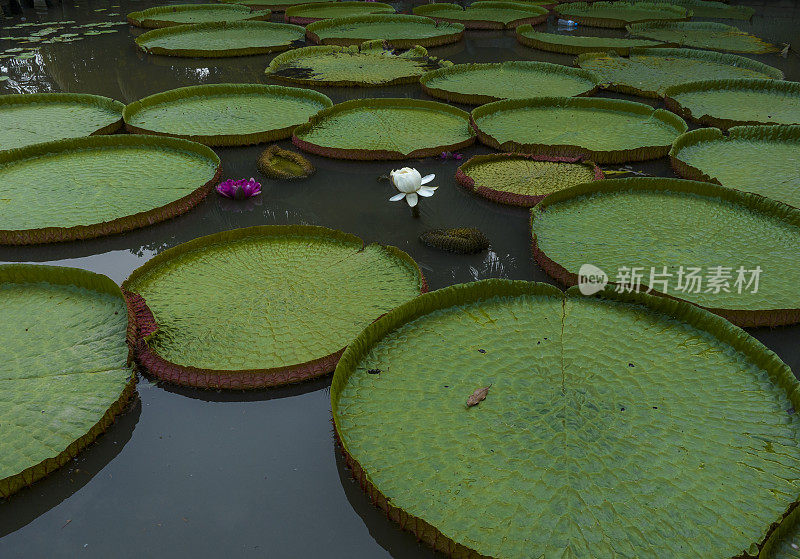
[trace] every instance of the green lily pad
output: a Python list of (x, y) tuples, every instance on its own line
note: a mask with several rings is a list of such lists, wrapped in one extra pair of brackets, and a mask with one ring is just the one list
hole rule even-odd
[(144, 51), (151, 54), (187, 57), (223, 57), (262, 54), (287, 50), (295, 43), (304, 39), (305, 30), (300, 26), (260, 21), (242, 21), (238, 22), (214, 22), (192, 25), (173, 26), (146, 32), (135, 39), (136, 44)]
[(666, 107), (687, 119), (726, 130), (733, 126), (755, 124), (800, 124), (800, 83), (778, 80), (752, 79), (729, 79), (691, 82), (669, 87), (664, 91)]
[(270, 63), (266, 71), (269, 77), (289, 82), (310, 85), (350, 87), (356, 86), (369, 87), (385, 86), (407, 83), (416, 83), (421, 75), (428, 71), (452, 65), (452, 63), (428, 55), (426, 48), (417, 46), (402, 52), (395, 51), (380, 41), (367, 41), (358, 46), (343, 47), (334, 45), (314, 46), (295, 49), (277, 56)]
[(694, 17), (750, 20), (756, 11), (749, 6), (735, 5), (730, 5), (723, 2), (708, 0), (669, 0), (669, 3), (687, 8), (692, 11)]
[(214, 22), (230, 22), (248, 20), (268, 20), (270, 16), (270, 10), (252, 11), (249, 7), (237, 4), (179, 4), (177, 5), (159, 6), (140, 11), (128, 13), (127, 18), (129, 23), (138, 27), (153, 28), (159, 28), (177, 25), (194, 24)]
[(379, 99), (358, 99), (340, 103), (313, 116), (309, 121), (294, 130), (293, 142), (303, 150), (328, 157), (363, 160), (379, 159), (384, 160), (437, 156), (444, 151), (457, 150), (472, 144), (475, 138), (469, 124), (469, 114), (459, 109), (442, 103), (406, 98), (398, 99), (383, 98)]
[(751, 556), (798, 495), (800, 421), (786, 411), (800, 404), (798, 384), (789, 367), (754, 338), (718, 317), (682, 302), (640, 294), (605, 293), (589, 298), (572, 289), (565, 294), (550, 285), (494, 279), (447, 287), (397, 308), (367, 328), (349, 346), (338, 365), (331, 386), (331, 403), (335, 429), (348, 465), (373, 502), (407, 530), (448, 556), (508, 559), (524, 557), (644, 557), (654, 555), (676, 558)]
[(757, 54), (776, 52), (779, 48), (733, 26), (711, 22), (655, 22), (629, 25), (627, 29), (632, 36), (645, 38), (672, 43), (672, 46), (691, 47), (711, 50)]
[(640, 48), (672, 47), (677, 45), (671, 43), (640, 39), (635, 39), (571, 35), (564, 35), (534, 31), (531, 25), (522, 25), (516, 28), (516, 36), (519, 43), (535, 49), (564, 54), (579, 54), (591, 52), (615, 52), (621, 55), (628, 55), (633, 48)]
[(705, 128), (692, 131), (677, 138), (670, 152), (672, 166), (680, 176), (691, 179), (708, 181), (732, 188), (755, 193), (777, 200), (800, 209), (800, 126), (745, 126), (730, 128), (726, 137), (717, 128)]
[(351, 1), (343, 1), (339, 2), (319, 2), (289, 6), (285, 11), (284, 20), (290, 23), (302, 25), (326, 19), (381, 13), (395, 14), (395, 9), (391, 5), (379, 2)]
[(214, 185), (221, 172), (219, 158), (207, 147), (183, 140), (139, 135), (111, 135), (56, 141), (0, 152), (0, 180), (5, 184), (0, 200), (3, 218), (0, 228), (0, 244), (29, 244), (81, 239), (113, 234), (153, 224), (186, 212), (202, 200)]
[(295, 382), (331, 372), (345, 346), (366, 326), (392, 308), (410, 300), (426, 290), (423, 276), (412, 259), (399, 249), (373, 244), (365, 246), (359, 237), (321, 227), (292, 225), (251, 227), (202, 237), (163, 252), (135, 271), (122, 286), (136, 314), (141, 336), (137, 352), (138, 361), (154, 376), (179, 384), (218, 388), (254, 388)]
[(457, 23), (438, 23), (431, 18), (409, 15), (374, 14), (318, 21), (310, 24), (306, 28), (307, 38), (314, 43), (346, 46), (357, 45), (370, 40), (385, 40), (394, 48), (410, 48), (414, 46), (431, 47), (457, 42), (463, 38), (464, 25)]
[(581, 55), (576, 59), (576, 64), (582, 68), (595, 72), (599, 76), (604, 88), (645, 97), (663, 97), (665, 89), (671, 86), (699, 80), (746, 78), (783, 80), (784, 73), (778, 69), (742, 56), (691, 49), (633, 49), (629, 58), (623, 58), (611, 53), (589, 53)]
[(589, 95), (596, 91), (598, 84), (597, 76), (587, 71), (550, 63), (527, 61), (511, 61), (500, 63), (472, 64), (456, 65), (430, 72), (421, 77), (420, 82), (425, 92), (432, 96), (455, 102), (469, 104), (483, 104), (507, 98), (518, 98), (548, 96), (570, 96)]
[(603, 178), (603, 173), (597, 165), (584, 159), (577, 150), (572, 156), (564, 153), (560, 156), (529, 154), (501, 153), (475, 156), (459, 167), (456, 173), (456, 179), (463, 187), (486, 198), (500, 203), (524, 207), (532, 207), (549, 194), (579, 184)]
[(188, 139), (213, 146), (245, 145), (288, 138), (296, 126), (303, 123), (320, 110), (333, 105), (332, 101), (326, 96), (311, 90), (270, 85), (254, 84), (209, 84), (175, 89), (149, 96), (126, 106), (123, 112), (126, 127), (130, 132), (165, 135)]
[[(247, 6), (254, 10), (260, 10), (267, 9), (276, 12), (283, 12), (289, 7), (299, 5), (314, 3), (320, 3), (326, 0), (215, 0), (225, 4), (239, 4)], [(331, 3), (337, 0), (330, 0)]]
[(674, 139), (688, 129), (686, 123), (674, 114), (639, 103), (621, 100), (577, 97), (540, 97), (538, 98), (504, 100), (481, 106), (472, 111), (472, 119), (478, 132), (478, 139), (483, 143), (500, 151), (527, 153), (550, 147), (550, 152), (557, 155), (564, 150), (581, 150), (585, 156), (599, 163), (618, 163), (659, 158), (667, 154)]
[(576, 21), (579, 25), (594, 27), (621, 28), (634, 23), (668, 21), (685, 21), (691, 18), (692, 12), (682, 7), (669, 3), (636, 1), (632, 2), (626, 1), (599, 1), (595, 2), (574, 2), (559, 4), (552, 9), (559, 18)]
[(110, 134), (122, 128), (122, 112), (125, 106), (118, 101), (105, 97), (87, 94), (61, 93), (39, 93), (37, 94), (13, 94), (0, 96), (0, 153), (4, 150), (22, 147), (36, 143), (91, 135)]
[(519, 25), (526, 24), (535, 25), (545, 22), (549, 15), (549, 10), (540, 6), (523, 2), (511, 2), (484, 0), (477, 0), (465, 8), (457, 4), (443, 3), (424, 4), (414, 8), (413, 12), (417, 15), (430, 17), (438, 21), (461, 23), (468, 29), (492, 29), (515, 28)]
[(673, 297), (684, 299), (723, 316), (740, 326), (784, 325), (800, 322), (800, 269), (797, 265), (797, 248), (800, 244), (800, 210), (760, 196), (707, 183), (677, 179), (637, 178), (596, 181), (551, 194), (533, 209), (534, 256), (548, 273), (566, 284), (575, 284), (581, 265), (591, 264), (605, 271), (610, 280), (625, 288), (636, 287), (630, 274), (626, 276), (624, 270), (637, 268), (642, 276), (640, 283)]
[(0, 265), (0, 332), (3, 342), (0, 354), (3, 364), (0, 374), (0, 424), (4, 430), (0, 442), (0, 496), (5, 498), (49, 474), (68, 462), (107, 429), (135, 391), (135, 376), (128, 362), (128, 313), (119, 287), (107, 277), (80, 269), (35, 265)]

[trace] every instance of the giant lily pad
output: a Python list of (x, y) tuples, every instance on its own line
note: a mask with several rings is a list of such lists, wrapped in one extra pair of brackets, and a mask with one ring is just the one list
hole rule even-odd
[(293, 142), (303, 150), (328, 157), (363, 160), (376, 159), (402, 159), (435, 156), (444, 151), (457, 150), (472, 144), (475, 136), (469, 126), (469, 114), (459, 109), (442, 103), (412, 99), (381, 98), (351, 100), (322, 111), (311, 118), (309, 122), (295, 129)]
[(381, 13), (395, 13), (395, 9), (391, 5), (380, 2), (367, 2), (361, 1), (322, 2), (294, 5), (285, 10), (284, 20), (292, 24), (304, 25), (326, 19)]
[(30, 265), (0, 265), (0, 334), (3, 340), (0, 352), (3, 364), (0, 374), (0, 424), (3, 430), (0, 439), (0, 497), (6, 497), (42, 478), (68, 462), (106, 430), (122, 411), (135, 389), (135, 377), (128, 363), (126, 336), (130, 333), (125, 303), (119, 287), (107, 277), (87, 271), (70, 268)]
[(178, 384), (219, 388), (255, 388), (295, 382), (331, 372), (344, 348), (368, 324), (397, 305), (409, 301), (427, 289), (415, 261), (398, 249), (375, 244), (364, 246), (361, 238), (315, 226), (262, 226), (224, 232), (200, 238), (165, 251), (135, 271), (123, 285), (142, 334), (137, 347), (137, 359), (153, 375)]
[(427, 94), (449, 101), (470, 104), (482, 104), (507, 98), (520, 98), (542, 96), (567, 96), (590, 95), (597, 89), (598, 81), (597, 76), (590, 72), (555, 64), (529, 61), (510, 61), (501, 63), (455, 65), (425, 74), (419, 81)]
[(685, 21), (691, 18), (692, 12), (683, 7), (661, 2), (655, 3), (640, 1), (631, 2), (627, 1), (599, 1), (595, 2), (573, 2), (560, 4), (554, 7), (554, 13), (561, 18), (574, 21), (581, 25), (593, 27), (623, 28), (627, 25), (634, 23), (666, 21)]
[(674, 139), (688, 129), (685, 122), (670, 112), (639, 103), (621, 100), (575, 97), (541, 97), (537, 98), (504, 100), (481, 106), (473, 110), (471, 117), (481, 142), (495, 149), (511, 152), (531, 152), (549, 146), (555, 155), (566, 149), (583, 151), (584, 155), (599, 163), (615, 163), (659, 158), (667, 154)]
[(20, 94), (0, 95), (0, 151), (23, 147), (31, 144), (69, 138), (113, 133), (122, 127), (122, 112), (125, 106), (116, 100), (95, 95), (67, 93), (41, 93), (37, 94)]
[(135, 42), (144, 51), (151, 54), (187, 57), (222, 57), (252, 55), (287, 50), (296, 42), (304, 39), (305, 30), (300, 26), (260, 21), (242, 21), (238, 22), (215, 22), (192, 25), (172, 26), (147, 32), (136, 38)]
[(704, 180), (745, 191), (754, 192), (796, 207), (800, 207), (800, 126), (745, 126), (731, 128), (726, 136), (717, 128), (705, 128), (692, 131), (677, 138), (670, 152), (671, 163), (676, 172), (683, 177), (696, 180)]
[(270, 10), (258, 11), (252, 11), (249, 7), (237, 4), (180, 4), (174, 5), (152, 7), (142, 11), (132, 12), (127, 15), (128, 22), (135, 26), (149, 28), (159, 28), (177, 25), (193, 24), (215, 22), (230, 22), (248, 20), (267, 20), (270, 16)]
[(800, 421), (786, 411), (799, 405), (798, 384), (788, 366), (755, 339), (718, 317), (683, 302), (639, 294), (602, 293), (600, 297), (584, 297), (574, 289), (565, 294), (550, 285), (502, 280), (487, 280), (444, 288), (397, 308), (366, 329), (348, 348), (336, 368), (330, 392), (334, 427), (349, 466), (362, 487), (387, 516), (448, 556), (511, 559), (530, 557), (743, 557), (755, 554), (772, 526), (797, 499), (800, 473)]
[(373, 14), (318, 21), (307, 25), (306, 32), (308, 39), (315, 43), (347, 46), (360, 44), (369, 40), (385, 40), (394, 48), (411, 48), (415, 46), (432, 47), (457, 42), (463, 38), (464, 25), (457, 23), (437, 22), (430, 18), (410, 15)]
[(656, 22), (650, 23), (633, 24), (627, 27), (630, 34), (635, 37), (642, 37), (671, 43), (675, 46), (690, 47), (720, 51), (760, 54), (779, 51), (777, 47), (762, 40), (733, 26), (711, 22)]
[(380, 41), (368, 41), (361, 44), (347, 47), (333, 45), (313, 46), (295, 49), (277, 56), (271, 62), (266, 71), (270, 77), (290, 82), (310, 85), (351, 87), (356, 86), (373, 87), (417, 82), (423, 73), (453, 64), (428, 55), (426, 48), (416, 46), (403, 52), (395, 51)]
[[(254, 10), (260, 10), (267, 9), (276, 12), (283, 12), (291, 6), (314, 3), (321, 3), (326, 0), (215, 0), (225, 4), (241, 4), (249, 7)], [(330, 0), (331, 3), (337, 0)]]
[(0, 153), (0, 180), (4, 185), (2, 197), (3, 219), (0, 225), (0, 244), (29, 244), (81, 239), (113, 234), (153, 224), (186, 212), (202, 200), (213, 186), (221, 171), (219, 158), (207, 147), (186, 140), (134, 135), (115, 135), (72, 139), (33, 145)]
[(800, 83), (778, 80), (750, 79), (729, 79), (725, 80), (711, 80), (686, 83), (667, 88), (664, 93), (666, 107), (681, 116), (706, 125), (715, 126), (724, 130), (732, 126), (754, 124), (800, 124)]
[(783, 79), (784, 73), (778, 69), (742, 56), (691, 49), (633, 49), (628, 59), (607, 53), (589, 53), (581, 55), (576, 59), (576, 64), (583, 68), (594, 72), (599, 76), (604, 88), (645, 97), (662, 97), (666, 88), (671, 86), (699, 80), (745, 78), (770, 79)]
[[(800, 269), (797, 265), (797, 248), (800, 244), (800, 210), (763, 197), (703, 182), (676, 179), (638, 178), (596, 181), (551, 194), (533, 209), (532, 226), (535, 258), (549, 274), (565, 284), (575, 284), (582, 265), (591, 264), (608, 273), (609, 280), (629, 289), (639, 283), (661, 293), (687, 300), (723, 316), (742, 327), (800, 323)], [(633, 278), (633, 268), (638, 269), (638, 283)]]
[(621, 55), (628, 55), (633, 48), (651, 48), (676, 46), (671, 43), (640, 39), (600, 37), (558, 34), (534, 31), (531, 25), (522, 25), (516, 28), (516, 36), (519, 43), (529, 47), (541, 50), (565, 54), (578, 54), (590, 52), (615, 52)]
[(669, 0), (670, 4), (682, 6), (692, 11), (694, 17), (733, 19), (750, 20), (756, 11), (749, 6), (735, 5), (730, 5), (723, 2), (708, 0)]
[(131, 132), (173, 136), (192, 140), (213, 146), (245, 145), (288, 138), (296, 126), (307, 121), (309, 117), (322, 109), (334, 105), (327, 96), (312, 90), (260, 84), (210, 84), (179, 88), (149, 96), (127, 106), (123, 112), (126, 128)]
[(537, 25), (546, 21), (549, 15), (549, 9), (525, 2), (512, 2), (485, 0), (477, 0), (465, 8), (457, 4), (447, 3), (424, 4), (416, 7), (412, 10), (417, 15), (430, 17), (438, 21), (461, 23), (468, 29), (494, 29), (513, 28), (523, 24)]
[(459, 167), (456, 173), (456, 179), (462, 186), (486, 198), (500, 203), (531, 208), (549, 194), (581, 183), (603, 179), (603, 174), (599, 167), (590, 161), (586, 161), (578, 151), (571, 155), (565, 153), (559, 156), (532, 154), (517, 154), (509, 153), (482, 155), (475, 156)]

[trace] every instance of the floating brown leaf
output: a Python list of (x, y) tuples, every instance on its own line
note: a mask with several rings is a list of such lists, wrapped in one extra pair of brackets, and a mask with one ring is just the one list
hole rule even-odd
[(487, 397), (491, 385), (475, 390), (469, 397), (466, 403), (466, 407), (471, 407), (476, 405), (482, 401)]

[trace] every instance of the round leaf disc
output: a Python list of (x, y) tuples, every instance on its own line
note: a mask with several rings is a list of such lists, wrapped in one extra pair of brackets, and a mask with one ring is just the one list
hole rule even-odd
[(172, 26), (147, 32), (136, 38), (136, 44), (144, 51), (151, 54), (187, 57), (221, 57), (254, 55), (286, 50), (290, 48), (295, 41), (303, 41), (305, 30), (299, 26), (261, 21), (241, 21), (239, 22), (215, 22), (192, 25)]
[(61, 93), (39, 93), (37, 94), (13, 94), (0, 96), (0, 151), (22, 147), (42, 142), (100, 134), (110, 134), (122, 127), (122, 112), (125, 106), (118, 101), (105, 97), (87, 94)]
[(633, 37), (642, 37), (654, 40), (672, 43), (672, 46), (691, 47), (711, 50), (760, 54), (779, 51), (779, 49), (757, 37), (742, 31), (736, 27), (714, 22), (657, 22), (634, 24), (626, 27)]
[(666, 107), (687, 119), (724, 129), (734, 126), (753, 124), (800, 124), (800, 83), (780, 80), (750, 79), (728, 79), (691, 82), (667, 88), (664, 93)]
[(716, 128), (705, 128), (686, 133), (676, 140), (670, 153), (671, 163), (676, 172), (684, 178), (714, 182), (728, 187), (759, 194), (799, 208), (800, 204), (800, 126), (748, 126), (730, 128), (726, 137)]
[(31, 244), (83, 239), (112, 234), (150, 225), (186, 212), (202, 200), (214, 185), (221, 172), (220, 160), (212, 150), (204, 146), (183, 140), (136, 135), (113, 135), (63, 140), (0, 152), (0, 180), (3, 184), (3, 219), (0, 225), (0, 244)]
[(438, 21), (461, 23), (468, 29), (494, 29), (513, 28), (523, 24), (537, 25), (546, 21), (549, 15), (549, 10), (531, 3), (523, 2), (511, 2), (484, 0), (477, 0), (465, 8), (457, 4), (449, 3), (442, 3), (424, 4), (416, 7), (412, 10), (417, 15), (430, 17)]
[(216, 388), (256, 388), (295, 382), (331, 372), (345, 346), (368, 324), (395, 306), (410, 300), (427, 290), (422, 275), (414, 261), (405, 253), (393, 247), (372, 244), (365, 247), (359, 237), (315, 226), (262, 226), (224, 232), (200, 238), (165, 251), (135, 271), (122, 286), (136, 315), (141, 335), (137, 351), (139, 361), (154, 376), (180, 384)]
[(296, 128), (292, 141), (303, 150), (328, 157), (363, 160), (378, 159), (401, 159), (436, 156), (442, 152), (460, 149), (474, 143), (474, 135), (469, 124), (469, 114), (454, 107), (442, 103), (412, 99), (381, 98), (351, 100), (322, 111), (311, 118), (309, 122)]
[(534, 31), (531, 25), (523, 25), (516, 28), (516, 36), (519, 43), (529, 47), (541, 50), (565, 54), (579, 54), (591, 52), (615, 52), (621, 55), (628, 55), (632, 48), (651, 48), (676, 46), (671, 43), (640, 39), (583, 36), (575, 35), (566, 35)]
[(464, 25), (457, 23), (438, 23), (431, 18), (409, 15), (372, 14), (318, 21), (307, 25), (306, 34), (309, 40), (318, 44), (327, 44), (348, 46), (357, 45), (369, 40), (386, 40), (393, 48), (411, 48), (415, 46), (427, 47), (443, 45), (460, 41), (463, 35)]
[(532, 207), (549, 194), (579, 184), (603, 178), (603, 173), (594, 163), (585, 161), (578, 152), (570, 156), (563, 154), (558, 157), (546, 155), (504, 153), (475, 156), (459, 167), (456, 174), (457, 181), (467, 189), (496, 202), (525, 207)]
[(584, 263), (598, 267), (623, 288), (635, 287), (635, 279), (624, 270), (639, 269), (639, 284), (704, 307), (742, 326), (784, 325), (800, 322), (800, 269), (797, 265), (797, 248), (800, 244), (800, 210), (762, 197), (707, 183), (674, 179), (638, 178), (596, 181), (551, 194), (533, 209), (532, 227), (535, 258), (550, 275), (569, 286), (577, 283), (577, 275)]
[(159, 28), (177, 25), (194, 24), (214, 22), (230, 22), (248, 20), (268, 20), (270, 16), (270, 10), (258, 11), (253, 11), (247, 6), (236, 4), (182, 4), (178, 5), (159, 6), (146, 9), (142, 11), (132, 12), (127, 15), (128, 22), (136, 26), (148, 28)]
[(615, 91), (648, 97), (663, 97), (665, 89), (671, 86), (699, 80), (746, 78), (783, 80), (784, 73), (778, 69), (742, 56), (691, 49), (660, 49), (636, 49), (632, 51), (629, 58), (623, 58), (614, 54), (597, 52), (584, 54), (576, 58), (576, 64), (581, 67), (597, 74), (604, 87)]
[(723, 1), (707, 0), (669, 0), (669, 3), (685, 7), (692, 12), (694, 18), (740, 19), (743, 20), (750, 20), (755, 13), (755, 9), (748, 6), (740, 5), (731, 5)]
[(483, 104), (507, 98), (589, 95), (597, 89), (597, 77), (590, 72), (555, 64), (529, 61), (511, 61), (499, 63), (455, 65), (425, 74), (420, 80), (425, 92), (432, 96), (455, 102), (469, 104)]
[(0, 334), (3, 340), (0, 355), (3, 365), (0, 374), (0, 497), (6, 497), (52, 472), (69, 461), (107, 429), (135, 391), (135, 376), (128, 364), (128, 313), (119, 287), (107, 277), (80, 269), (34, 265), (0, 265)]
[(395, 14), (395, 9), (391, 5), (379, 2), (351, 1), (344, 1), (340, 2), (323, 2), (294, 5), (285, 10), (284, 20), (290, 23), (302, 25), (325, 19), (348, 17), (370, 14), (385, 13)]
[(348, 87), (358, 86), (373, 87), (417, 82), (420, 76), (426, 72), (450, 65), (451, 63), (429, 56), (426, 49), (416, 46), (401, 53), (385, 46), (382, 41), (370, 41), (348, 47), (332, 45), (313, 46), (295, 49), (277, 56), (271, 62), (266, 71), (268, 76), (288, 82), (310, 85)]
[(326, 96), (311, 90), (270, 85), (254, 84), (210, 84), (178, 88), (146, 97), (127, 106), (123, 113), (127, 130), (132, 132), (173, 136), (192, 140), (213, 146), (227, 146), (251, 144), (288, 138), (296, 126), (303, 123), (320, 110), (333, 105), (332, 101)]
[(674, 139), (688, 129), (686, 123), (668, 111), (654, 109), (648, 105), (623, 100), (574, 97), (540, 97), (538, 98), (505, 100), (481, 106), (472, 111), (472, 119), (478, 131), (478, 138), (488, 146), (508, 152), (529, 152), (550, 146), (557, 155), (562, 149), (582, 149), (586, 156), (599, 163), (614, 163), (658, 158), (667, 154)]
[[(313, 3), (321, 3), (325, 0), (216, 0), (216, 1), (227, 4), (241, 4), (249, 7), (254, 10), (260, 10), (267, 9), (276, 12), (284, 12), (287, 8), (292, 6)], [(336, 0), (330, 0), (330, 3), (334, 2)]]
[(667, 3), (655, 3), (638, 1), (634, 2), (622, 1), (600, 1), (596, 2), (573, 2), (561, 4), (554, 7), (554, 12), (559, 18), (576, 21), (580, 25), (598, 27), (621, 28), (633, 23), (687, 20), (691, 18), (691, 12), (685, 8)]
[(640, 294), (587, 297), (572, 289), (565, 294), (550, 285), (502, 280), (487, 280), (440, 289), (400, 307), (367, 328), (348, 348), (336, 368), (331, 388), (332, 415), (346, 460), (360, 484), (387, 515), (448, 556), (511, 559), (526, 557), (738, 557), (751, 556), (798, 495), (800, 420), (786, 411), (798, 405), (798, 383), (788, 366), (755, 339), (722, 319), (682, 302)]

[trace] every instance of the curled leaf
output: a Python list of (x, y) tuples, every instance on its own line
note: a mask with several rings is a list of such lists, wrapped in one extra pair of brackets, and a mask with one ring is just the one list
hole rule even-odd
[(427, 246), (437, 248), (443, 250), (460, 254), (472, 254), (480, 252), (487, 249), (490, 243), (484, 234), (479, 230), (475, 228), (455, 228), (451, 229), (435, 229), (424, 232), (419, 238), (421, 242)]
[(466, 405), (467, 407), (471, 407), (477, 405), (487, 397), (489, 389), (492, 385), (490, 385), (476, 390), (471, 394), (467, 400)]
[(304, 157), (298, 153), (288, 150), (283, 149), (274, 144), (266, 149), (260, 156), (257, 162), (257, 166), (260, 172), (267, 177), (272, 179), (279, 180), (301, 179), (309, 176), (315, 172), (313, 165)]

